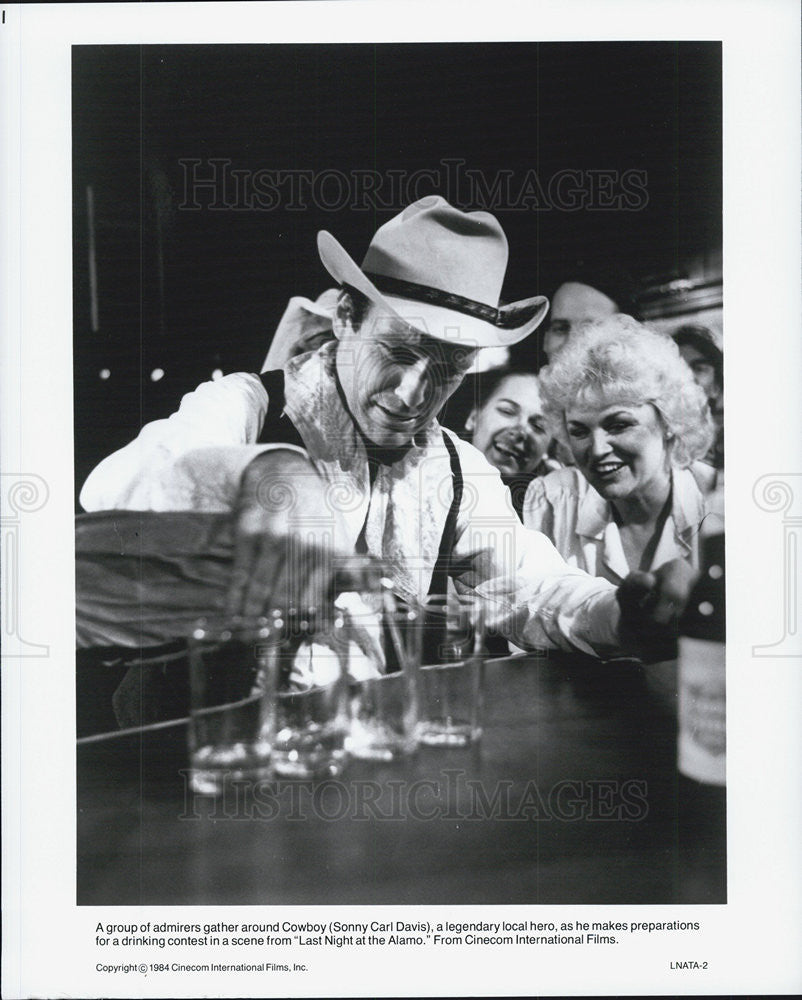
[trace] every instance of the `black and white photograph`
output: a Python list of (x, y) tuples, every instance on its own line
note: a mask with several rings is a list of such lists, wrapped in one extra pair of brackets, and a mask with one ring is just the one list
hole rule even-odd
[[(721, 198), (721, 45), (714, 43), (595, 43), (78, 47), (73, 50), (75, 408), (79, 903), (726, 903)], [(108, 810), (134, 795), (141, 809), (137, 824)]]
[[(798, 827), (771, 814), (798, 815), (793, 771), (748, 762), (769, 745), (751, 736), (750, 710), (789, 756), (800, 738), (787, 724), (799, 682), (797, 523), (800, 457), (782, 406), (801, 359), (791, 270), (799, 239), (780, 267), (782, 229), (770, 251), (752, 236), (747, 261), (731, 250), (735, 233), (732, 107), (758, 101), (727, 55), (749, 50), (747, 23), (695, 32), (657, 14), (653, 31), (553, 30), (527, 15), (522, 32), (443, 30), (450, 6), (438, 3), (432, 27), (382, 24), (372, 4), (367, 35), (357, 28), (363, 4), (247, 4), (221, 31), (159, 30), (146, 3), (141, 30), (87, 29), (56, 45), (66, 90), (45, 89), (55, 159), (51, 214), (27, 212), (46, 173), (40, 166), (21, 182), (20, 294), (6, 311), (36, 336), (8, 339), (9, 370), (37, 374), (40, 405), (4, 464), (5, 645), (21, 705), (56, 703), (48, 746), (68, 767), (57, 811), (63, 858), (52, 896), (84, 961), (87, 995), (440, 995), (559, 991), (559, 967), (571, 965), (571, 992), (587, 991), (596, 970), (602, 994), (653, 985), (657, 994), (737, 990), (722, 956), (751, 933), (744, 909), (750, 885), (767, 922), (776, 899), (777, 986), (793, 982), (789, 889), (800, 863), (783, 860)], [(751, 188), (774, 219), (785, 190), (755, 173)], [(61, 268), (33, 270), (50, 221)], [(28, 542), (36, 518), (52, 520), (58, 545)], [(23, 796), (32, 758), (4, 784)], [(759, 207), (741, 200), (745, 242)], [(633, 958), (642, 964), (626, 986), (615, 968)], [(460, 967), (453, 981), (426, 978), (444, 963)], [(33, 845), (13, 885), (32, 881)], [(778, 833), (771, 858), (757, 813)], [(56, 576), (64, 598), (41, 612)], [(530, 963), (543, 963), (543, 980), (521, 978)], [(497, 963), (510, 964), (509, 985), (492, 977)], [(349, 988), (343, 970), (366, 963)], [(763, 374), (775, 370), (775, 405)], [(376, 986), (381, 968), (401, 978)], [(397, 16), (419, 4), (386, 4)]]

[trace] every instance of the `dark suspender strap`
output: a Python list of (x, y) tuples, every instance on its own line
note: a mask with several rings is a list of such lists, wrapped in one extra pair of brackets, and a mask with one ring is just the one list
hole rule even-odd
[(296, 445), (305, 449), (306, 445), (291, 420), (284, 412), (285, 402), (284, 379), (284, 373), (281, 369), (261, 373), (259, 377), (268, 395), (268, 409), (257, 442), (259, 444), (281, 444)]
[(443, 431), (443, 439), (450, 457), (453, 486), (453, 499), (446, 520), (438, 555), (433, 572), (429, 590), (429, 594), (446, 594), (451, 558), (456, 539), (457, 520), (463, 493), (463, 479), (458, 452), (456, 446), (448, 434)]
[[(457, 449), (451, 438), (443, 431), (443, 440), (449, 452), (453, 487), (453, 499), (446, 519), (437, 560), (433, 572), (428, 595), (441, 595), (447, 593), (449, 573), (456, 536), (457, 518), (463, 494), (463, 478)], [(436, 615), (430, 615), (425, 620), (423, 637), (422, 660), (424, 664), (442, 663), (446, 638), (443, 628), (444, 622), (442, 618)]]

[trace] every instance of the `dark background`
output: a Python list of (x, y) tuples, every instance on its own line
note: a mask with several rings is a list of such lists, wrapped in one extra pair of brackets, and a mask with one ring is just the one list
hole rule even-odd
[[(415, 194), (440, 193), (462, 209), (493, 208), (510, 240), (510, 263), (503, 298), (508, 301), (544, 292), (583, 269), (625, 271), (657, 316), (655, 290), (680, 285), (721, 256), (721, 46), (717, 43), (648, 43), (181, 46), (77, 46), (73, 52), (74, 315), (76, 492), (95, 463), (134, 436), (144, 422), (172, 413), (182, 396), (215, 371), (258, 370), (288, 298), (296, 293), (314, 297), (332, 283), (316, 255), (315, 234), (329, 228), (359, 262), (375, 229), (403, 207), (403, 200), (388, 207), (390, 171), (434, 170), (445, 176), (442, 160), (459, 159), (491, 183), (501, 170), (509, 170), (511, 198), (478, 204), (469, 187), (423, 182)], [(211, 176), (210, 158), (230, 160), (230, 169), (254, 173), (260, 170), (375, 171), (387, 186), (352, 206), (332, 181), (322, 188), (329, 205), (279, 203), (262, 209), (230, 180), (222, 201), (209, 189), (186, 195), (184, 159), (201, 160), (197, 176)], [(573, 210), (550, 203), (548, 183), (561, 170), (593, 171), (645, 171), (647, 199), (634, 210), (588, 205)], [(515, 204), (528, 171), (534, 170), (546, 196)], [(150, 379), (157, 367), (166, 373), (159, 382)], [(526, 348), (537, 354), (537, 337)]]

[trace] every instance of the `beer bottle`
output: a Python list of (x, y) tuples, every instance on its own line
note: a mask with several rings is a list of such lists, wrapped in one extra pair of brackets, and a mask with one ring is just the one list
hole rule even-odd
[[(726, 718), (725, 651), (726, 616), (725, 605), (725, 537), (722, 530), (713, 533), (703, 533), (701, 540), (701, 571), (680, 622), (678, 673), (679, 722), (678, 729), (678, 829), (683, 902), (726, 902)], [(711, 516), (712, 523), (724, 523)]]

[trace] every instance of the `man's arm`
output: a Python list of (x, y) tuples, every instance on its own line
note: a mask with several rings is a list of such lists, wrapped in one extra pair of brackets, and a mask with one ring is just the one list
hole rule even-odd
[(205, 384), (183, 398), (178, 411), (169, 418), (148, 424), (134, 441), (102, 462), (89, 477), (80, 497), (86, 510), (120, 509), (166, 511), (223, 512), (234, 516), (232, 568), (226, 609), (233, 614), (261, 614), (273, 607), (320, 607), (334, 576), (352, 556), (338, 512), (330, 510), (323, 484), (305, 453), (295, 446), (279, 444), (255, 445), (267, 410), (268, 396), (258, 376), (239, 374)]
[(488, 599), (490, 624), (517, 645), (527, 647), (555, 647), (604, 656), (622, 652), (655, 660), (667, 648), (672, 634), (672, 624), (686, 601), (692, 581), (685, 569), (669, 563), (656, 574), (633, 574), (620, 588), (566, 564), (549, 539), (541, 533), (524, 528), (512, 510), (511, 502), (496, 470), (472, 447), (461, 441), (460, 453), (466, 485), (466, 499), (458, 521), (458, 535), (454, 553), (459, 567), (456, 580), (459, 587), (471, 589)]
[(262, 615), (273, 607), (323, 608), (336, 575), (345, 571), (353, 555), (340, 515), (328, 502), (323, 482), (306, 456), (282, 447), (256, 457), (247, 467), (243, 475), (236, 508), (234, 560), (226, 608), (231, 614)]
[(81, 492), (80, 501), (84, 510), (125, 509), (159, 511), (178, 510), (224, 512), (234, 509), (243, 471), (257, 455), (276, 446), (255, 444), (267, 411), (267, 394), (259, 378), (248, 374), (233, 374), (214, 382), (205, 383), (182, 399), (179, 409), (169, 418), (148, 423), (133, 441), (101, 462), (89, 476)]

